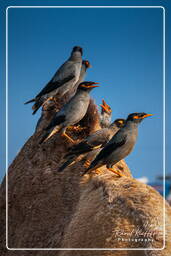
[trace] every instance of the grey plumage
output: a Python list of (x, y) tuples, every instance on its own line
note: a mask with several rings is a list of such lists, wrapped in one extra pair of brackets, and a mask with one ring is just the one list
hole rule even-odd
[(91, 67), (91, 65), (89, 61), (87, 60), (83, 60), (82, 63), (80, 74), (79, 79), (76, 84), (75, 87), (77, 88), (79, 84), (85, 80), (87, 69)]
[[(128, 116), (125, 126), (119, 130), (105, 146), (96, 157), (89, 167), (84, 173), (84, 174), (88, 172), (96, 169), (104, 165), (110, 170), (114, 172), (116, 171), (112, 170), (112, 166), (130, 154), (133, 149), (137, 139), (138, 131), (138, 125), (145, 117), (150, 116), (150, 114), (142, 113), (133, 113)], [(121, 176), (121, 174), (117, 173), (118, 174)]]
[(53, 134), (59, 131), (61, 131), (64, 136), (68, 137), (65, 133), (67, 127), (75, 124), (79, 122), (85, 115), (87, 111), (87, 109), (89, 105), (90, 97), (89, 93), (93, 87), (98, 87), (98, 86), (93, 85), (98, 83), (93, 82), (84, 82), (79, 85), (79, 86), (77, 90), (77, 93), (70, 99), (68, 103), (64, 105), (62, 109), (58, 112), (56, 114), (49, 125), (45, 130), (45, 133), (43, 137), (40, 142), (41, 143), (46, 139), (50, 138)]
[[(104, 146), (112, 137), (124, 124), (125, 119), (116, 119), (108, 128), (104, 128), (99, 130), (88, 136), (88, 137), (78, 144), (73, 146), (70, 149), (69, 153), (65, 155), (65, 158), (68, 158), (66, 162), (58, 169), (58, 171), (62, 171), (69, 165), (76, 160), (76, 159), (79, 155), (84, 154), (91, 151), (95, 151), (96, 149), (104, 147)], [(89, 156), (92, 157), (92, 155)]]
[(43, 104), (48, 98), (53, 97), (57, 94), (61, 97), (67, 93), (68, 91), (74, 87), (79, 79), (82, 63), (82, 48), (78, 46), (77, 46), (73, 48), (70, 58), (59, 68), (53, 77), (47, 85), (38, 93), (34, 99), (30, 100), (25, 103), (26, 104), (33, 102), (35, 102), (32, 108), (34, 110), (33, 113), (34, 115), (37, 111)]
[(83, 60), (82, 63), (80, 74), (79, 78), (72, 91), (70, 91), (70, 95), (69, 95), (70, 97), (68, 98), (70, 98), (75, 94), (80, 83), (84, 81), (87, 73), (87, 69), (92, 67), (91, 66), (91, 65), (89, 61), (87, 60)]

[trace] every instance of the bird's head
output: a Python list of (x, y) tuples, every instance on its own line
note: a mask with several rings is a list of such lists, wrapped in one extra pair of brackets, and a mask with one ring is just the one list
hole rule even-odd
[(126, 121), (127, 120), (123, 119), (119, 118), (121, 119), (117, 119), (110, 125), (113, 127), (121, 128), (125, 125)]
[(73, 46), (72, 54), (76, 52), (80, 52), (82, 57), (83, 53), (83, 49), (79, 46), (75, 46), (74, 48)]
[(131, 121), (135, 123), (140, 123), (143, 119), (147, 117), (152, 116), (152, 114), (147, 114), (143, 112), (141, 113), (133, 113), (128, 115), (127, 121)]
[(78, 89), (86, 91), (90, 91), (92, 89), (96, 87), (100, 87), (95, 84), (99, 84), (100, 83), (89, 81), (85, 81), (87, 82), (83, 82), (79, 84)]
[(102, 99), (102, 104), (100, 105), (102, 109), (101, 110), (102, 115), (104, 112), (108, 114), (111, 114), (112, 112), (112, 110), (110, 106), (103, 100)]
[(87, 60), (83, 60), (82, 63), (82, 65), (85, 65), (86, 69), (89, 68), (91, 68), (92, 67), (89, 61)]

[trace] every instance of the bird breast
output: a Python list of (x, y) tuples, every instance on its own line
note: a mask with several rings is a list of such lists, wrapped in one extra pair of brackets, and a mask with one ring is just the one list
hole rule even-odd
[(72, 100), (68, 106), (66, 112), (66, 118), (68, 124), (73, 125), (79, 122), (85, 115), (87, 111), (89, 104), (90, 97), (88, 93), (81, 93), (83, 94), (78, 94), (74, 96)]

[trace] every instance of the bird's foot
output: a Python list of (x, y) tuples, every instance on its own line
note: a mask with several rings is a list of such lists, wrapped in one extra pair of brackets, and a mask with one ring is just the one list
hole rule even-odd
[(84, 164), (84, 167), (87, 168), (89, 167), (91, 162), (88, 160), (86, 160)]
[(107, 169), (116, 174), (120, 177), (127, 177), (125, 175), (120, 172), (113, 169), (113, 168), (109, 168)]
[(70, 142), (75, 143), (75, 142), (69, 135), (68, 136), (65, 132), (60, 135), (63, 136), (67, 138)]
[(53, 102), (57, 103), (56, 98), (52, 96), (48, 98), (47, 98), (42, 105), (42, 107), (46, 107), (44, 106), (50, 101), (55, 101)]
[(95, 172), (93, 173), (97, 174), (101, 174), (102, 173), (99, 168), (93, 171)]
[(80, 125), (78, 126), (71, 126), (67, 128), (68, 130), (73, 131), (79, 132), (86, 129), (86, 127), (81, 127)]

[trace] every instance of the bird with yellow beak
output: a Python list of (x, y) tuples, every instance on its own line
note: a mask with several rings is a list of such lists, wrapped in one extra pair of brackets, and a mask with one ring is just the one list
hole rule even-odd
[(110, 106), (103, 100), (102, 99), (102, 104), (100, 105), (101, 107), (100, 122), (102, 128), (104, 128), (109, 127), (109, 126), (111, 123), (112, 114), (112, 110)]
[(133, 113), (129, 115), (128, 116), (125, 124), (112, 138), (105, 146), (96, 157), (92, 162), (89, 167), (84, 173), (84, 174), (91, 171), (95, 170), (100, 167), (104, 166), (108, 167), (106, 168), (119, 176), (124, 176), (123, 174), (118, 171), (114, 170), (112, 167), (121, 160), (123, 159), (130, 154), (134, 147), (136, 143), (138, 132), (138, 126), (143, 119), (147, 117), (152, 116), (152, 114), (147, 114), (143, 112), (144, 113)]

